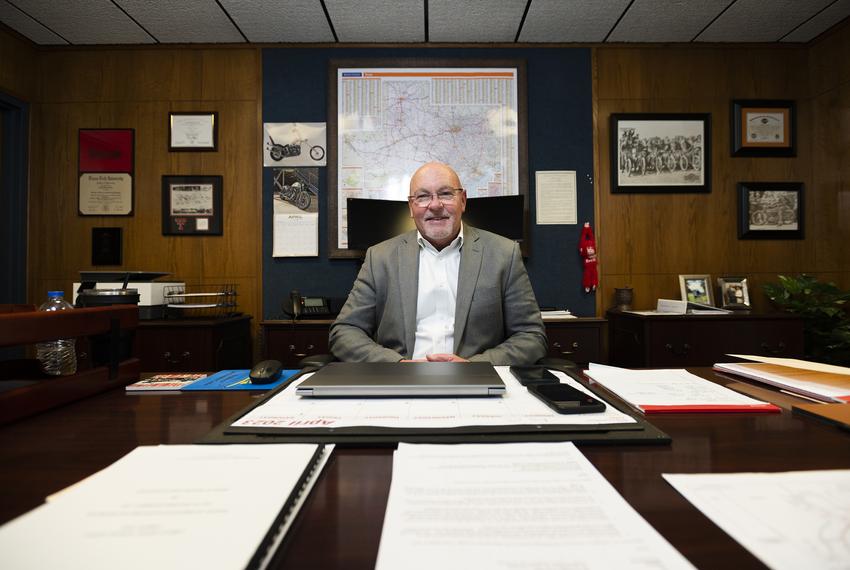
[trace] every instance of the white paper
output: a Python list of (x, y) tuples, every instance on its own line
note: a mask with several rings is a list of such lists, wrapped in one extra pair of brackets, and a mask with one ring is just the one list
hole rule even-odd
[(763, 406), (767, 403), (749, 397), (692, 374), (683, 369), (633, 370), (591, 363), (585, 373), (631, 405), (640, 408), (647, 406), (667, 406), (671, 407), (688, 406), (733, 406), (738, 407)]
[(110, 466), (53, 497), (51, 501), (0, 527), (0, 548), (4, 568), (51, 568), (76, 569), (117, 568), (128, 569), (171, 568), (186, 564), (200, 568), (229, 569), (244, 568), (257, 549), (316, 450), (315, 444), (265, 445), (185, 445), (140, 447)]
[(273, 257), (313, 257), (318, 256), (318, 235), (319, 219), (317, 213), (306, 213), (302, 214), (273, 214)]
[(263, 150), (263, 166), (267, 167), (276, 166), (326, 166), (327, 160), (326, 152), (327, 144), (326, 123), (264, 123)]
[(577, 224), (576, 171), (537, 171), (535, 179), (536, 195), (536, 223), (540, 225), (563, 224)]
[(850, 470), (832, 470), (773, 473), (684, 474), (662, 474), (671, 485), (705, 515), (766, 565), (775, 570), (824, 569), (850, 569)]
[(780, 373), (747, 368), (747, 363), (715, 363), (713, 367), (716, 371), (726, 372), (744, 377), (759, 382), (774, 386), (783, 390), (799, 394), (821, 401), (840, 403), (847, 403), (850, 399), (850, 378), (842, 385), (837, 385), (833, 382), (819, 381), (817, 375), (821, 373), (814, 371), (805, 371), (799, 374), (811, 376), (808, 378), (793, 378)]
[[(607, 404), (605, 412), (584, 414), (558, 414), (529, 393), (510, 373), (506, 365), (495, 367), (506, 386), (506, 393), (501, 397), (471, 398), (316, 398), (302, 397), (295, 394), (296, 387), (311, 375), (306, 375), (232, 424), (235, 427), (265, 427), (298, 428), (372, 426), (400, 428), (423, 428), (436, 429), (478, 425), (483, 426), (506, 425), (600, 425), (626, 423), (636, 423), (635, 419)], [(587, 393), (585, 388), (559, 371), (552, 370), (561, 381)]]
[(820, 363), (796, 359), (771, 357), (755, 355), (727, 354), (729, 356), (746, 360), (771, 364), (806, 370), (821, 372), (850, 375), (850, 368), (841, 366)]
[(541, 311), (541, 316), (543, 320), (553, 320), (566, 319), (577, 318), (568, 310), (553, 310), (549, 311)]
[(376, 569), (437, 570), (481, 568), (490, 570), (527, 568), (570, 569), (650, 568), (655, 569), (692, 568), (688, 561), (658, 534), (616, 491), (571, 442), (551, 443), (439, 445), (400, 444), (394, 456), (392, 480)]

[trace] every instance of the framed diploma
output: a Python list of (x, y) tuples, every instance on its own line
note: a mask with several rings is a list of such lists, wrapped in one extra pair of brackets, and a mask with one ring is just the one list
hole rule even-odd
[(95, 172), (87, 172), (80, 174), (78, 190), (78, 214), (85, 216), (129, 216), (133, 214), (133, 176), (129, 173)]
[(110, 173), (119, 172), (132, 173), (134, 166), (134, 129), (79, 129), (78, 162), (78, 173), (87, 172)]
[(731, 114), (732, 156), (741, 157), (796, 157), (796, 113), (794, 100), (733, 100)]
[(222, 176), (175, 176), (167, 175), (162, 177), (162, 235), (222, 235), (223, 227)]
[(218, 127), (218, 112), (169, 112), (169, 151), (217, 151)]

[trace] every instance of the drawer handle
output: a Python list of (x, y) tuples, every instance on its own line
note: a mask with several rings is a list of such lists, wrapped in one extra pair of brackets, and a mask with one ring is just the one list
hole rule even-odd
[(670, 343), (665, 344), (665, 348), (673, 354), (677, 356), (686, 356), (691, 348), (689, 344), (686, 343), (682, 345), (681, 349), (677, 349)]
[(780, 341), (775, 349), (771, 348), (767, 342), (762, 342), (760, 346), (762, 349), (770, 354), (782, 354), (785, 350), (786, 346), (784, 342)]
[(574, 342), (570, 345), (573, 350), (560, 350), (563, 346), (558, 342), (553, 342), (553, 348), (558, 351), (561, 355), (568, 356), (575, 354), (576, 349), (580, 348), (579, 342)]
[(189, 351), (185, 351), (181, 354), (180, 358), (173, 358), (170, 351), (166, 351), (163, 356), (166, 361), (171, 364), (178, 364), (186, 360), (191, 357), (191, 353)]

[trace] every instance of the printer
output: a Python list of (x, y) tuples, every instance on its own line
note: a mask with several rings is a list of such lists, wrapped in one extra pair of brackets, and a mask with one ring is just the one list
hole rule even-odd
[(157, 280), (171, 274), (164, 272), (130, 271), (80, 271), (80, 281), (73, 284), (74, 302), (75, 307), (81, 305), (79, 298), (81, 291), (94, 290), (107, 295), (98, 295), (103, 299), (120, 299), (119, 295), (111, 296), (108, 291), (116, 292), (129, 289), (136, 290), (138, 294), (139, 318), (143, 320), (162, 319), (165, 315), (165, 308), (168, 303), (165, 296), (167, 292), (182, 292), (185, 288), (185, 282)]

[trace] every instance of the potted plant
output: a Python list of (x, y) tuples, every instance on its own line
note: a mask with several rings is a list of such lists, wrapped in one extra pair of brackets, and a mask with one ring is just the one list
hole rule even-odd
[(804, 348), (806, 360), (842, 365), (850, 365), (850, 299), (850, 291), (842, 291), (833, 283), (824, 283), (811, 276), (804, 274), (796, 277), (778, 276), (779, 282), (764, 285), (764, 290), (768, 298), (779, 308), (787, 312), (798, 314), (804, 318)]

